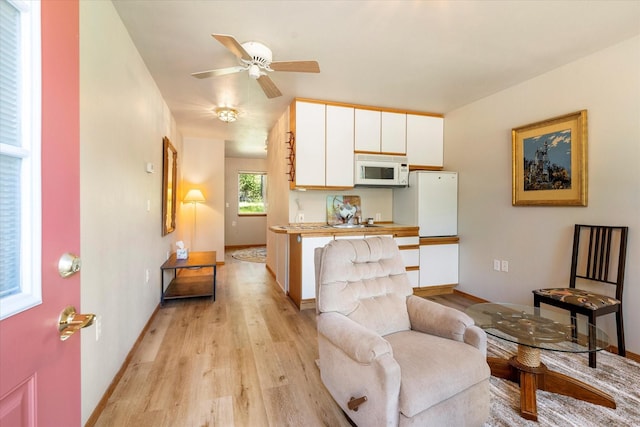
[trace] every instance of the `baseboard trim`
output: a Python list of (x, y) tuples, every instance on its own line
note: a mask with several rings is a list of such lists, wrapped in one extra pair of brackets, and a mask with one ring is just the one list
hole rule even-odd
[(276, 275), (274, 271), (265, 263), (265, 267), (270, 275), (272, 276), (272, 278), (276, 279)]
[(316, 305), (315, 299), (303, 299), (300, 301), (300, 305), (299, 310), (314, 309), (315, 311)]
[(457, 284), (450, 284), (446, 285), (440, 285), (424, 287), (413, 288), (413, 294), (420, 297), (424, 297), (436, 295), (451, 294), (454, 292), (454, 289)]
[(85, 427), (94, 427), (100, 416), (106, 407), (109, 399), (115, 390), (129, 365), (135, 353), (149, 329), (151, 324), (159, 310), (160, 305), (158, 305), (143, 328), (134, 344), (127, 355), (119, 370), (114, 377), (112, 381), (85, 424)]

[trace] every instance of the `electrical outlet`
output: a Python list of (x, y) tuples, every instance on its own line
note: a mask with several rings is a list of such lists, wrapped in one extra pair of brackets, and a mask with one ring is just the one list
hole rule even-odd
[(94, 324), (95, 326), (96, 341), (99, 341), (102, 331), (102, 325), (101, 327), (102, 321), (101, 316), (97, 315), (96, 315)]
[(496, 271), (500, 271), (501, 269), (501, 265), (500, 260), (496, 259), (494, 259), (493, 262), (493, 269)]
[(149, 269), (146, 269), (145, 272), (145, 283), (148, 283), (150, 278), (150, 273)]
[(298, 222), (300, 223), (304, 222), (304, 212), (299, 212), (298, 215)]
[(508, 272), (509, 270), (509, 264), (507, 260), (502, 260), (501, 263), (501, 271), (504, 272)]
[(375, 221), (377, 222), (381, 221), (381, 213), (376, 213), (375, 216)]

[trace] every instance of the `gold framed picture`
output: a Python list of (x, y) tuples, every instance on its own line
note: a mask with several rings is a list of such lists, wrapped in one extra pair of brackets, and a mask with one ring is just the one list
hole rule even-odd
[(162, 188), (162, 237), (174, 231), (176, 226), (176, 207), (177, 193), (176, 189), (177, 183), (177, 151), (168, 138), (164, 136), (163, 141), (163, 165)]
[(512, 205), (517, 206), (528, 205), (551, 206), (587, 206), (587, 109), (512, 129)]

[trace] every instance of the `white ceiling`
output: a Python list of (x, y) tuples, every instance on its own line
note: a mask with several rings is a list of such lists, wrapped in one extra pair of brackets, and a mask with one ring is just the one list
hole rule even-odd
[[(115, 7), (169, 107), (183, 136), (226, 140), (226, 156), (241, 157), (264, 157), (266, 135), (294, 97), (300, 97), (446, 114), (450, 111), (640, 33), (640, 1), (566, 1), (479, 1), (244, 1), (178, 0), (114, 0)], [(269, 75), (284, 95), (273, 99), (266, 98), (257, 83), (244, 73), (199, 80), (189, 76), (194, 72), (238, 65), (235, 56), (211, 37), (212, 33), (233, 35), (239, 42), (258, 41), (272, 48), (274, 61), (299, 60), (318, 60), (321, 74), (275, 72)], [(212, 109), (226, 104), (241, 111), (239, 121), (227, 124), (215, 119)]]

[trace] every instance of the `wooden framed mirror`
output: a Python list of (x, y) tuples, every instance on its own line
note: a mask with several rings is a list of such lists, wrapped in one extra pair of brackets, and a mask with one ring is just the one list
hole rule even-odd
[(163, 141), (163, 165), (162, 188), (162, 235), (164, 236), (174, 231), (176, 222), (176, 201), (177, 191), (176, 187), (177, 179), (177, 151), (168, 138), (164, 136)]

